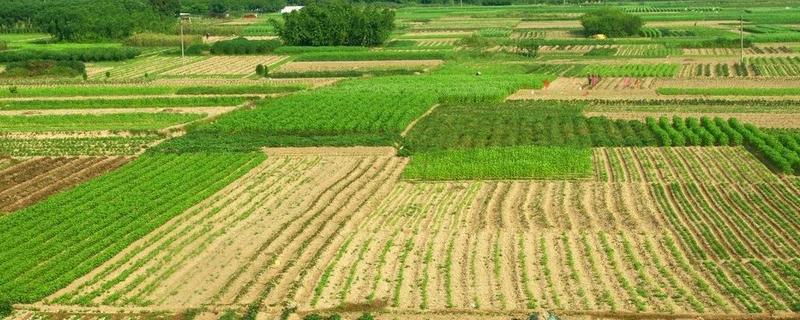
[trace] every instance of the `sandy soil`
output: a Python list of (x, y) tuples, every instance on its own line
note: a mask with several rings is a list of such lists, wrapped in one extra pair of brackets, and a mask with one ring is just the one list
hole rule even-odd
[(183, 66), (164, 72), (165, 75), (239, 75), (246, 76), (255, 73), (255, 67), (259, 64), (270, 66), (287, 58), (284, 56), (267, 56), (214, 56), (207, 59)]
[[(743, 148), (716, 147), (710, 148), (621, 148), (595, 150), (598, 181), (513, 181), (414, 183), (397, 180), (406, 160), (394, 157), (389, 148), (348, 148), (266, 149), (270, 159), (234, 183), (151, 233), (94, 271), (47, 299), (85, 297), (112, 310), (117, 307), (135, 309), (134, 303), (149, 303), (149, 310), (174, 310), (205, 305), (210, 311), (259, 303), (269, 312), (278, 313), (284, 304), (296, 305), (301, 313), (317, 310), (357, 312), (366, 310), (423, 317), (436, 315), (523, 314), (530, 304), (537, 310), (588, 310), (586, 314), (613, 317), (620, 312), (634, 312), (640, 303), (645, 312), (673, 317), (698, 312), (739, 314), (747, 309), (731, 298), (695, 254), (685, 237), (691, 237), (738, 287), (746, 285), (711, 247), (714, 240), (735, 260), (754, 259), (770, 264), (776, 261), (791, 262), (800, 246), (800, 241), (789, 236), (800, 228), (794, 221), (782, 224), (780, 218), (800, 209), (795, 192)], [(755, 272), (752, 277), (782, 305), (789, 300), (771, 287), (764, 276)], [(753, 258), (740, 257), (733, 248), (740, 242)], [(751, 215), (736, 198), (756, 204)], [(665, 247), (665, 238), (675, 242), (676, 252)], [(766, 302), (749, 293), (762, 308)]]
[[(109, 301), (110, 294), (120, 294), (124, 297), (143, 299), (163, 307), (193, 305), (215, 301), (219, 303), (260, 300), (267, 298), (272, 287), (261, 281), (253, 281), (264, 277), (277, 281), (277, 286), (289, 285), (295, 277), (291, 275), (307, 268), (293, 259), (310, 259), (318, 256), (307, 250), (324, 244), (322, 240), (337, 236), (332, 227), (341, 225), (332, 221), (347, 222), (348, 213), (358, 213), (360, 206), (376, 201), (369, 198), (374, 195), (380, 199), (380, 189), (391, 190), (391, 181), (396, 179), (404, 161), (384, 154), (379, 156), (293, 155), (273, 156), (261, 166), (205, 202), (200, 204), (132, 247), (137, 253), (130, 257), (125, 251), (111, 261), (129, 258), (127, 263), (106, 264), (53, 297), (69, 292), (89, 295), (131, 267), (134, 271), (120, 283), (105, 291), (100, 291), (96, 301)], [(291, 286), (274, 292), (287, 295)], [(169, 261), (157, 257), (170, 253)], [(318, 228), (316, 233), (307, 233), (308, 228)], [(267, 265), (275, 268), (264, 269)]]

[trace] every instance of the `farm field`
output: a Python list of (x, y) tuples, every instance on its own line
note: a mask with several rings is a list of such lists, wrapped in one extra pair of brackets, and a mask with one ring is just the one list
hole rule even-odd
[[(792, 0), (596, 2), (506, 0), (391, 4), (305, 3), (303, 9), (257, 1), (180, 1), (121, 0), (117, 2), (74, 0), (76, 10), (21, 0), (0, 13), (0, 320), (174, 320), (619, 319), (800, 319), (800, 7)], [(591, 29), (618, 19), (640, 20), (641, 26), (595, 31)], [(616, 17), (591, 20), (606, 11)]]

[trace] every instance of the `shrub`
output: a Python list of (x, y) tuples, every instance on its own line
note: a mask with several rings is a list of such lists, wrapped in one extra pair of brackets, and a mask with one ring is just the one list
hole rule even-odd
[[(181, 37), (178, 35), (174, 35), (151, 33), (137, 33), (125, 40), (124, 44), (128, 46), (145, 47), (175, 47), (181, 45)], [(189, 45), (193, 44), (202, 43), (202, 38), (198, 35), (184, 35), (184, 41), (185, 45)]]
[(609, 37), (621, 37), (638, 35), (644, 23), (640, 17), (626, 13), (617, 9), (605, 8), (597, 11), (584, 14), (580, 19), (586, 35), (604, 34)]
[(219, 320), (238, 320), (239, 317), (234, 310), (228, 309), (223, 312), (223, 313), (219, 318)]
[(0, 51), (5, 50), (8, 48), (7, 43), (4, 41), (0, 41)]
[(462, 38), (457, 43), (458, 46), (468, 47), (466, 48), (483, 49), (488, 48), (496, 45), (496, 42), (491, 39), (482, 36), (478, 34), (470, 34), (472, 35)]
[(519, 50), (522, 55), (526, 57), (535, 57), (538, 55), (539, 45), (537, 41), (533, 41), (530, 39), (524, 40), (517, 41), (516, 46)]
[(220, 41), (213, 44), (210, 49), (210, 53), (217, 55), (233, 55), (256, 54), (263, 54), (272, 52), (281, 45), (281, 42), (277, 40), (250, 40), (243, 38), (237, 38), (232, 40)]
[(585, 56), (602, 56), (604, 57), (613, 56), (618, 53), (618, 49), (616, 48), (594, 48), (583, 55)]
[(369, 313), (364, 313), (356, 320), (374, 320), (374, 317)]
[(512, 1), (510, 0), (482, 0), (481, 3), (482, 6), (508, 6), (512, 5)]
[[(686, 48), (739, 48), (742, 44), (741, 39), (737, 38), (731, 38), (719, 37), (714, 39), (709, 40), (697, 41), (688, 41), (680, 42), (676, 45), (679, 47)], [(752, 47), (752, 41), (748, 39), (744, 39), (744, 47)]]
[(282, 15), (285, 23), (281, 24), (274, 20), (272, 21), (279, 36), (287, 44), (297, 46), (373, 46), (382, 44), (387, 40), (394, 28), (394, 21), (395, 15), (392, 10), (379, 8), (374, 6), (356, 6), (343, 2), (313, 2), (301, 10)]
[(13, 62), (31, 60), (74, 60), (86, 62), (99, 61), (120, 61), (134, 58), (142, 52), (138, 49), (130, 48), (95, 47), (97, 48), (67, 49), (57, 50), (19, 50), (0, 52), (0, 62)]
[(248, 305), (248, 306), (245, 313), (242, 317), (241, 320), (256, 320), (258, 314), (260, 310), (260, 306), (256, 303), (255, 303)]
[(10, 315), (13, 313), (13, 307), (11, 301), (7, 297), (1, 296), (0, 297), (0, 319), (1, 319)]
[(184, 53), (187, 55), (201, 55), (206, 52), (210, 51), (211, 47), (209, 45), (205, 44), (193, 44), (191, 45), (190, 45), (184, 49)]
[(27, 61), (15, 62), (10, 63), (6, 66), (6, 70), (2, 75), (6, 77), (30, 77), (45, 76), (68, 77), (73, 77), (81, 75), (85, 75), (85, 65), (81, 62), (68, 60), (64, 61), (42, 60), (31, 60)]

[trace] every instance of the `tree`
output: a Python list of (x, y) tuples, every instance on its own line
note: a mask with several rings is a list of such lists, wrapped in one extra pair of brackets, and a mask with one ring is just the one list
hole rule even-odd
[(519, 40), (516, 44), (516, 46), (519, 50), (522, 55), (528, 57), (536, 57), (538, 54), (539, 46), (539, 42), (534, 39), (527, 39), (523, 40)]
[(130, 36), (133, 32), (151, 30), (162, 24), (161, 20), (149, 3), (144, 0), (122, 0), (106, 1), (84, 0), (54, 0), (34, 14), (34, 24), (59, 40), (82, 41), (87, 41), (117, 39), (122, 39)]
[(227, 6), (224, 0), (212, 0), (209, 4), (209, 15), (213, 17), (223, 17), (227, 14), (228, 10)]
[[(4, 296), (0, 295), (0, 319), (1, 319), (10, 315), (13, 313), (13, 307), (11, 302), (10, 299)], [(15, 92), (16, 91), (16, 87), (14, 87), (13, 86)]]
[(173, 17), (177, 15), (180, 11), (181, 5), (179, 0), (148, 0), (153, 9), (161, 16), (169, 17)]
[(638, 35), (643, 23), (642, 19), (635, 15), (628, 14), (620, 10), (611, 8), (605, 8), (597, 11), (585, 14), (580, 19), (581, 23), (584, 29), (584, 33), (589, 36), (599, 34), (603, 34), (609, 37), (621, 37)]
[(281, 24), (272, 20), (280, 37), (286, 44), (301, 46), (334, 46), (338, 45), (355, 46), (372, 46), (381, 44), (387, 40), (394, 27), (394, 12), (388, 9), (383, 9), (373, 6), (356, 6), (342, 2), (313, 3), (300, 10), (283, 15), (285, 23)]

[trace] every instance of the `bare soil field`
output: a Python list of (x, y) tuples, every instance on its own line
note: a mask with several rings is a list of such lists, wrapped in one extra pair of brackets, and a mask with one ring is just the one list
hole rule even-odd
[(687, 117), (694, 117), (698, 118), (703, 116), (720, 117), (724, 119), (735, 118), (746, 123), (750, 123), (762, 128), (800, 128), (800, 114), (792, 113), (697, 113), (675, 112), (588, 112), (584, 114), (589, 117), (596, 116), (603, 116), (612, 119), (637, 120), (643, 120), (648, 117), (653, 117), (658, 118), (663, 116), (670, 117), (674, 116)]
[(652, 99), (658, 96), (655, 89), (655, 84), (658, 80), (627, 80), (627, 84), (625, 78), (609, 78), (601, 80), (598, 86), (594, 88), (589, 88), (586, 78), (574, 78), (560, 77), (555, 80), (546, 88), (540, 90), (532, 89), (522, 89), (509, 96), (506, 100), (584, 100), (603, 99), (614, 100), (637, 99)]
[(21, 209), (49, 196), (112, 170), (128, 162), (130, 159), (126, 157), (87, 157), (53, 158), (30, 158), (19, 162), (0, 170), (0, 212), (10, 212)]
[[(596, 88), (589, 88), (586, 78), (576, 78), (560, 77), (553, 81), (547, 88), (539, 89), (522, 89), (509, 96), (506, 100), (609, 100), (617, 101), (624, 100), (661, 100), (665, 101), (684, 100), (695, 100), (702, 97), (694, 95), (659, 95), (655, 90), (660, 87), (691, 88), (744, 87), (787, 87), (800, 86), (800, 80), (766, 80), (731, 78), (678, 79), (664, 78), (656, 78), (652, 80), (639, 78), (640, 85), (636, 85), (637, 80), (628, 80), (626, 85), (626, 78), (604, 78)], [(800, 96), (766, 96), (757, 98), (763, 100), (800, 100)], [(750, 96), (726, 96), (725, 99), (732, 101), (754, 99)]]
[(381, 155), (358, 156), (312, 155), (274, 156), (235, 183), (171, 221), (114, 258), (104, 265), (47, 300), (65, 302), (76, 299), (89, 299), (103, 305), (126, 305), (132, 302), (164, 307), (209, 304), (236, 304), (262, 301), (297, 290), (297, 279), (308, 272), (341, 243), (342, 235), (350, 233), (392, 187), (404, 165), (405, 160), (389, 156), (384, 149), (372, 151), (364, 150), (349, 150), (344, 152), (372, 153)]
[(255, 67), (259, 64), (270, 66), (287, 58), (283, 56), (268, 56), (215, 56), (187, 65), (166, 71), (162, 74), (178, 76), (191, 75), (240, 75), (245, 76), (255, 73)]
[(615, 78), (605, 77), (600, 80), (598, 84), (591, 88), (591, 90), (631, 90), (652, 89), (655, 82), (656, 82), (656, 78), (645, 78), (625, 77)]
[(385, 61), (338, 61), (328, 62), (324, 61), (306, 62), (290, 62), (279, 67), (277, 71), (286, 72), (332, 71), (351, 70), (377, 70), (400, 69), (425, 69), (435, 67), (440, 65), (445, 61), (441, 60), (389, 60)]
[[(796, 187), (784, 182), (742, 148), (687, 148), (597, 149), (594, 153), (595, 177), (594, 181), (525, 181), (410, 183), (397, 180), (405, 162), (383, 150), (352, 149), (339, 150), (268, 149), (271, 158), (235, 183), (156, 230), (86, 276), (43, 301), (42, 307), (89, 302), (110, 308), (143, 306), (152, 310), (176, 310), (204, 305), (213, 310), (256, 303), (277, 314), (287, 303), (297, 306), (299, 314), (310, 310), (373, 311), (386, 316), (411, 315), (411, 319), (439, 316), (455, 320), (457, 314), (483, 316), (521, 315), (530, 310), (586, 310), (575, 315), (615, 318), (618, 312), (641, 312), (655, 314), (741, 314), (749, 308), (788, 310), (794, 295), (780, 289), (797, 287), (779, 275), (796, 265), (800, 227), (792, 221), (800, 210)], [(726, 290), (731, 283), (749, 289), (743, 298)], [(740, 200), (744, 198), (765, 205), (753, 208)], [(770, 272), (747, 272), (764, 267)]]
[(430, 47), (447, 46), (454, 46), (461, 39), (457, 38), (440, 38), (436, 39), (407, 39), (412, 40), (417, 42), (417, 45), (422, 46)]

